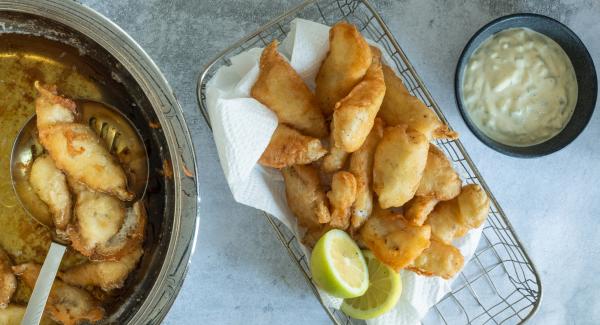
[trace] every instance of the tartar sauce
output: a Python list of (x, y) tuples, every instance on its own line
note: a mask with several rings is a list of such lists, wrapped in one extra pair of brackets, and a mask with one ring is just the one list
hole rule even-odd
[(500, 32), (487, 39), (473, 54), (468, 61), (463, 78), (463, 102), (472, 122), (490, 138), (504, 144), (514, 146), (527, 146), (544, 142), (559, 133), (566, 125), (571, 117), (577, 102), (578, 88), (576, 76), (570, 59), (561, 47), (554, 41), (545, 35), (526, 28), (512, 28)]

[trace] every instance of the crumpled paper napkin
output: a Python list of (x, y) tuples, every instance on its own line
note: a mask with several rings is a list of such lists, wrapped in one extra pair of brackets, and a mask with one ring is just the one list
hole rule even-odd
[[(276, 114), (250, 96), (250, 90), (258, 77), (259, 69), (259, 59), (263, 49), (254, 48), (231, 58), (231, 65), (220, 68), (206, 86), (207, 105), (220, 162), (229, 186), (237, 202), (262, 210), (274, 216), (284, 223), (297, 237), (302, 238), (295, 217), (286, 204), (285, 189), (282, 176), (279, 171), (260, 166), (257, 162), (268, 143), (278, 123)], [(329, 34), (329, 26), (301, 19), (297, 19), (291, 22), (291, 31), (280, 45), (279, 51), (289, 59), (290, 64), (314, 91), (314, 82), (318, 69), (328, 50)], [(424, 277), (408, 271), (402, 271), (403, 289), (402, 295), (397, 305), (389, 312), (377, 318), (367, 321), (368, 324), (418, 324), (432, 306), (450, 291), (451, 280), (445, 280), (435, 277)], [(471, 231), (455, 243), (465, 257), (465, 262), (469, 260), (475, 251), (481, 235), (481, 229)], [(320, 290), (323, 301), (330, 307), (339, 308), (341, 300), (330, 296)], [(310, 257), (310, 252), (303, 246), (304, 253)]]

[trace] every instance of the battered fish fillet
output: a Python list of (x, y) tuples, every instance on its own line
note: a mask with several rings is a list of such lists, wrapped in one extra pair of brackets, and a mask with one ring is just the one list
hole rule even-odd
[(425, 169), (418, 188), (415, 195), (420, 196), (430, 196), (440, 201), (446, 201), (458, 196), (461, 191), (461, 180), (444, 153), (434, 145), (430, 144)]
[(346, 163), (348, 156), (349, 158), (349, 153), (348, 153), (341, 149), (332, 146), (328, 154), (324, 158), (321, 167), (326, 173), (332, 173), (337, 171), (343, 168)]
[(273, 135), (269, 144), (258, 161), (261, 165), (280, 169), (286, 167), (297, 164), (308, 164), (320, 158), (328, 152), (322, 145), (320, 140), (312, 137), (302, 135), (301, 133), (283, 124), (279, 124)]
[(356, 199), (357, 187), (356, 179), (352, 173), (344, 171), (339, 171), (333, 175), (331, 189), (327, 194), (331, 208), (331, 220), (330, 224), (332, 227), (344, 230), (347, 229), (350, 223), (350, 213), (352, 205)]
[(77, 194), (76, 203), (74, 210), (75, 218), (74, 222), (68, 226), (68, 234), (72, 241), (72, 247), (85, 256), (92, 256), (96, 247), (105, 243), (115, 236), (122, 226), (126, 215), (126, 208), (123, 202), (112, 196), (106, 194), (88, 191), (84, 191)]
[(56, 166), (75, 180), (84, 184), (92, 190), (117, 196), (120, 200), (129, 201), (135, 196), (127, 190), (127, 181), (126, 176), (122, 168), (109, 153), (99, 137), (87, 125), (72, 123), (59, 123), (39, 130), (40, 141), (54, 161)]
[(318, 138), (326, 137), (328, 133), (326, 124), (316, 98), (298, 74), (282, 56), (277, 51), (278, 41), (274, 41), (263, 50), (260, 60), (260, 71), (259, 76), (251, 90), (251, 96), (269, 108), (277, 115), (279, 122), (289, 125), (307, 135)]
[(433, 210), (438, 202), (439, 202), (436, 198), (428, 196), (415, 196), (403, 206), (404, 211), (404, 215), (407, 221), (414, 225), (420, 226), (424, 224), (427, 219), (429, 215)]
[(399, 207), (403, 205), (413, 197), (419, 185), (426, 165), (429, 143), (424, 135), (419, 132), (404, 125), (400, 125), (393, 127), (389, 127), (385, 129), (382, 137), (375, 151), (373, 166), (373, 189), (377, 193), (380, 206), (385, 209), (391, 207)]
[(379, 110), (386, 91), (381, 62), (381, 53), (375, 47), (371, 51), (373, 56), (372, 62), (363, 79), (352, 89), (348, 95), (335, 104), (331, 128), (333, 146), (348, 152), (353, 152), (359, 149), (365, 140), (374, 125), (374, 120)]
[(426, 221), (431, 227), (433, 236), (439, 240), (450, 245), (453, 239), (464, 236), (468, 230), (480, 227), (485, 221), (487, 217), (490, 203), (487, 195), (483, 189), (477, 184), (470, 184), (463, 187), (459, 196), (451, 200), (438, 203)]
[(70, 221), (72, 205), (71, 198), (65, 175), (56, 167), (53, 160), (48, 155), (44, 155), (37, 158), (31, 166), (29, 181), (32, 187), (38, 196), (48, 207), (52, 216), (54, 225), (58, 232), (64, 231)]
[(69, 99), (59, 96), (57, 92), (56, 86), (42, 86), (38, 81), (34, 81), (34, 86), (40, 94), (35, 100), (36, 112), (36, 123), (38, 130), (40, 130), (58, 123), (72, 123), (75, 121), (76, 109), (76, 103)]
[(374, 254), (380, 261), (398, 271), (404, 268), (414, 261), (423, 251), (429, 247), (431, 231), (430, 227), (426, 225), (422, 226), (415, 226), (408, 223), (401, 214), (384, 214), (374, 213), (365, 223), (360, 231), (360, 237), (364, 243)]
[(329, 38), (329, 50), (322, 64), (316, 77), (316, 95), (323, 113), (327, 116), (332, 114), (336, 103), (349, 94), (350, 92), (363, 77), (371, 64), (372, 57), (370, 48), (368, 44), (354, 25), (344, 22), (339, 22), (330, 29)]
[[(104, 311), (100, 303), (85, 290), (69, 285), (58, 279), (55, 279), (45, 307), (45, 312), (52, 319), (65, 325), (75, 325), (85, 321), (95, 322), (101, 320), (104, 316)], [(28, 263), (13, 267), (14, 272), (19, 276), (28, 287), (33, 288), (40, 272), (41, 266), (33, 263)]]
[(462, 268), (464, 264), (464, 258), (459, 250), (454, 246), (445, 244), (436, 240), (431, 240), (431, 245), (406, 268), (412, 271), (425, 276), (439, 276), (445, 279), (449, 279), (455, 276)]
[[(5, 325), (20, 325), (25, 313), (27, 307), (18, 305), (11, 304), (4, 309), (0, 309), (0, 324)], [(43, 315), (39, 325), (54, 325), (55, 323), (48, 318)]]
[(351, 154), (349, 171), (354, 175), (357, 181), (357, 192), (356, 199), (353, 205), (351, 213), (351, 228), (354, 230), (359, 229), (371, 214), (373, 209), (373, 193), (371, 189), (372, 180), (373, 164), (375, 149), (383, 134), (383, 121), (376, 117), (374, 125), (366, 140), (360, 148)]
[(0, 247), (0, 314), (3, 309), (7, 307), (17, 287), (17, 282), (15, 276), (12, 271), (12, 263), (7, 253)]
[(331, 219), (326, 195), (320, 183), (320, 179), (318, 171), (315, 167), (308, 165), (295, 165), (281, 170), (285, 181), (286, 195), (288, 205), (297, 218), (299, 225), (308, 229), (319, 228), (322, 224), (329, 223)]
[(380, 109), (378, 115), (384, 120), (387, 125), (392, 126), (400, 124), (407, 124), (412, 128), (424, 134), (429, 140), (436, 139), (454, 139), (458, 138), (458, 134), (450, 129), (437, 117), (435, 113), (416, 97), (412, 96), (406, 88), (402, 81), (389, 66), (383, 65), (383, 72), (387, 90)]
[(102, 290), (107, 291), (123, 287), (124, 283), (131, 271), (134, 270), (143, 253), (141, 246), (139, 246), (130, 253), (115, 261), (88, 262), (72, 267), (58, 275), (66, 283), (81, 287), (91, 286), (100, 287)]

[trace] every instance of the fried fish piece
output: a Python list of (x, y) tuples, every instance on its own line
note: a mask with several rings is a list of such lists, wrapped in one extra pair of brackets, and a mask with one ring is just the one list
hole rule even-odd
[(331, 217), (326, 195), (320, 183), (320, 177), (317, 169), (310, 165), (296, 165), (282, 169), (284, 179), (286, 192), (286, 197), (288, 205), (297, 218), (300, 226), (310, 229), (319, 227), (323, 224), (331, 222)]
[[(5, 325), (21, 325), (22, 320), (24, 316), (26, 310), (25, 306), (16, 305), (12, 303), (5, 308), (0, 310), (0, 324)], [(40, 325), (54, 325), (55, 323), (48, 318), (43, 315), (40, 322)]]
[(380, 261), (398, 271), (402, 269), (414, 261), (430, 244), (431, 229), (428, 225), (420, 226), (415, 226), (408, 223), (401, 214), (395, 214), (383, 213), (385, 214), (374, 213), (365, 223), (360, 231), (360, 237), (364, 243)]
[(0, 311), (8, 306), (13, 295), (17, 287), (17, 282), (15, 276), (12, 271), (12, 263), (7, 253), (0, 247)]
[(384, 120), (387, 125), (392, 126), (400, 124), (407, 124), (412, 128), (424, 134), (430, 141), (433, 139), (454, 139), (458, 138), (458, 133), (454, 132), (437, 117), (434, 111), (430, 109), (418, 98), (411, 95), (401, 80), (389, 66), (383, 65), (383, 72), (387, 90), (380, 109), (378, 115)]
[(331, 128), (333, 146), (348, 152), (353, 152), (359, 149), (365, 140), (374, 125), (374, 120), (379, 110), (386, 91), (381, 62), (381, 52), (374, 47), (371, 51), (373, 57), (370, 65), (363, 79), (352, 89), (348, 95), (335, 104)]
[(96, 247), (109, 241), (112, 237), (116, 235), (122, 226), (126, 215), (126, 208), (123, 202), (112, 196), (106, 194), (84, 190), (77, 194), (76, 203), (74, 210), (75, 218), (74, 223), (69, 225), (67, 232), (72, 241), (72, 247), (85, 256), (92, 256)]
[(351, 154), (349, 171), (356, 177), (357, 183), (357, 192), (356, 199), (353, 205), (351, 215), (351, 228), (355, 230), (361, 227), (362, 225), (371, 214), (373, 209), (373, 193), (371, 189), (372, 180), (373, 164), (375, 149), (383, 134), (383, 121), (377, 117), (372, 129), (362, 146), (356, 151)]
[(414, 195), (420, 183), (426, 163), (429, 143), (424, 135), (406, 125), (397, 125), (399, 126), (389, 127), (384, 130), (383, 135), (375, 150), (373, 166), (373, 189), (378, 195), (379, 204), (382, 208), (399, 207), (411, 199)]
[(323, 61), (316, 77), (316, 96), (323, 112), (327, 117), (333, 113), (335, 104), (347, 95), (363, 77), (371, 64), (372, 56), (370, 47), (355, 26), (346, 22), (339, 22), (330, 29), (329, 36), (329, 51)]
[(432, 212), (436, 205), (439, 201), (435, 197), (427, 196), (415, 196), (403, 206), (404, 211), (404, 215), (407, 221), (414, 225), (420, 226), (424, 224), (428, 216)]
[(124, 170), (110, 154), (98, 136), (86, 125), (74, 123), (58, 123), (40, 130), (39, 129), (40, 141), (58, 168), (77, 181), (83, 183), (92, 190), (117, 196), (120, 200), (129, 201), (135, 197), (127, 188), (127, 180)]
[(64, 231), (71, 218), (72, 201), (65, 175), (56, 167), (53, 160), (46, 154), (37, 158), (32, 164), (29, 179), (30, 184), (38, 196), (48, 207), (51, 213), (54, 225), (58, 232)]
[(431, 196), (440, 201), (446, 201), (458, 196), (461, 191), (461, 180), (444, 153), (434, 145), (430, 143), (425, 169), (415, 195), (420, 196)]
[(477, 228), (485, 222), (489, 208), (489, 199), (483, 189), (478, 184), (470, 184), (463, 187), (460, 194), (455, 198), (451, 200), (438, 203), (427, 219), (427, 223), (431, 226), (433, 236), (439, 240), (450, 245), (453, 239), (464, 236), (469, 229)]
[(339, 171), (333, 175), (331, 189), (327, 194), (331, 208), (331, 220), (330, 224), (332, 227), (344, 230), (347, 229), (350, 223), (350, 213), (352, 205), (356, 199), (357, 187), (356, 179), (352, 173), (344, 171)]
[(277, 115), (279, 122), (287, 124), (307, 135), (318, 138), (326, 137), (328, 132), (324, 117), (320, 109), (316, 98), (298, 74), (284, 58), (277, 51), (278, 42), (274, 41), (263, 50), (260, 60), (260, 70), (258, 78), (251, 90), (251, 96), (269, 108)]
[(81, 287), (92, 286), (99, 287), (105, 291), (121, 288), (128, 276), (135, 268), (144, 252), (139, 244), (133, 251), (115, 261), (101, 261), (97, 262), (91, 261), (72, 267), (65, 271), (60, 273), (59, 276), (65, 283)]
[(326, 173), (332, 173), (337, 171), (343, 168), (346, 163), (348, 156), (349, 158), (349, 153), (341, 149), (332, 146), (328, 154), (324, 158), (322, 162), (321, 167)]
[(302, 239), (302, 243), (309, 248), (312, 249), (316, 244), (321, 237), (330, 230), (335, 228), (328, 224), (322, 224), (321, 226), (314, 228), (307, 229)]
[(319, 159), (328, 152), (322, 145), (320, 140), (315, 138), (304, 135), (294, 129), (283, 124), (279, 124), (274, 133), (269, 144), (259, 159), (259, 163), (264, 166), (281, 169), (281, 168), (297, 164), (307, 164)]
[(454, 246), (445, 244), (432, 238), (430, 247), (425, 250), (406, 268), (421, 275), (428, 276), (439, 276), (445, 279), (449, 279), (456, 275), (462, 268), (464, 264), (464, 258), (460, 251)]
[[(104, 316), (104, 310), (101, 305), (91, 294), (84, 290), (67, 284), (58, 279), (55, 279), (45, 307), (45, 311), (52, 319), (65, 325), (75, 325), (85, 321), (95, 322), (101, 320)], [(33, 263), (27, 263), (13, 267), (13, 271), (19, 276), (28, 287), (33, 288), (40, 272), (41, 266)]]
[(52, 125), (59, 123), (73, 123), (75, 120), (75, 116), (77, 111), (75, 102), (67, 98), (58, 95), (56, 86), (42, 86), (39, 81), (35, 81), (34, 86), (39, 94), (35, 101), (36, 111), (36, 123), (38, 130), (41, 130)]

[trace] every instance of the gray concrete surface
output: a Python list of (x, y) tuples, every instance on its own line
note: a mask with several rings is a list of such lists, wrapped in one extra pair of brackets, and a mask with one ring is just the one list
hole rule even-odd
[[(545, 289), (542, 307), (532, 324), (592, 324), (600, 322), (600, 282), (597, 277), (600, 266), (598, 235), (600, 227), (600, 146), (600, 113), (596, 112), (586, 131), (568, 148), (547, 157), (526, 160), (507, 157), (488, 149), (471, 134), (458, 114), (453, 95), (454, 68), (461, 50), (470, 36), (482, 25), (496, 17), (513, 12), (538, 12), (556, 18), (570, 26), (584, 41), (596, 62), (600, 64), (600, 2), (593, 0), (576, 1), (466, 0), (427, 0), (373, 1), (454, 127), (462, 134), (463, 142), (501, 204), (540, 271)], [(82, 2), (113, 20), (141, 44), (165, 74), (183, 107), (198, 155), (202, 198), (200, 236), (188, 277), (178, 298), (164, 324), (326, 324), (328, 320), (260, 213), (234, 202), (221, 171), (212, 138), (197, 110), (195, 93), (196, 79), (204, 64), (219, 51), (298, 2), (257, 0), (244, 1), (128, 0), (113, 1), (83, 0)]]

